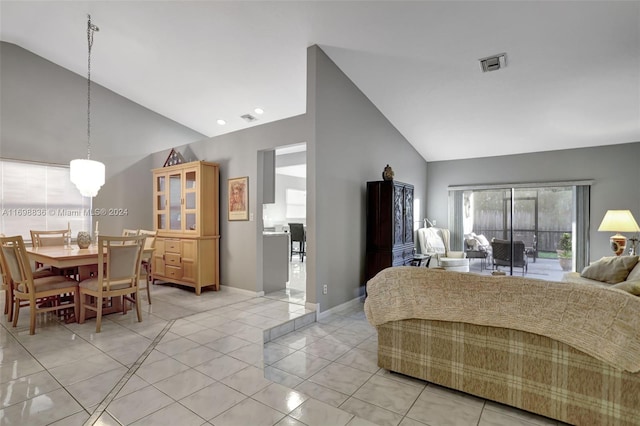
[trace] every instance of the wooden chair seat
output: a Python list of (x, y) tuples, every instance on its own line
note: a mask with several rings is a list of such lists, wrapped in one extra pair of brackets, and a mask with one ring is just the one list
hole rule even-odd
[[(77, 286), (77, 282), (68, 278), (64, 276), (56, 275), (46, 276), (48, 277), (34, 278), (33, 283), (34, 287), (38, 292), (44, 289), (51, 290), (58, 288), (68, 287), (70, 283), (75, 283)], [(20, 292), (28, 292), (27, 283), (20, 283), (14, 288)]]
[[(80, 282), (79, 285), (80, 289), (95, 291), (98, 291), (100, 284), (101, 286), (101, 281), (97, 278), (91, 278)], [(120, 284), (112, 284), (110, 288), (113, 290), (126, 289), (129, 285), (129, 283), (122, 283)]]

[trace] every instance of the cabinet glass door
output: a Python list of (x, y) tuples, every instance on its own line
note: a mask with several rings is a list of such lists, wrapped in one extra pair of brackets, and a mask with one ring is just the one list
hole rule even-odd
[(167, 215), (166, 184), (166, 176), (160, 175), (156, 176), (155, 185), (155, 196), (156, 226), (157, 230), (162, 230), (166, 229), (167, 225)]
[(182, 184), (181, 173), (177, 171), (177, 173), (169, 175), (169, 214), (170, 218), (169, 225), (169, 229), (179, 231), (182, 229), (182, 203), (181, 190)]
[(184, 207), (185, 217), (185, 231), (195, 231), (197, 224), (197, 184), (197, 174), (195, 170), (185, 172), (185, 184), (184, 193), (185, 203)]

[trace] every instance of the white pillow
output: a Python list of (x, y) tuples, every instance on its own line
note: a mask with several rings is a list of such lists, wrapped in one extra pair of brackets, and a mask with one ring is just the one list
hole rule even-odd
[(481, 235), (476, 235), (475, 238), (479, 243), (479, 245), (484, 247), (486, 248), (490, 246), (490, 244), (486, 237), (484, 235), (480, 234)]
[(427, 253), (434, 253), (443, 254), (446, 252), (444, 243), (442, 239), (435, 228), (427, 228), (424, 233), (425, 237), (425, 244), (427, 249)]
[(465, 239), (465, 242), (467, 250), (474, 251), (478, 251), (479, 249), (479, 242), (477, 239), (473, 238), (467, 238), (469, 239)]

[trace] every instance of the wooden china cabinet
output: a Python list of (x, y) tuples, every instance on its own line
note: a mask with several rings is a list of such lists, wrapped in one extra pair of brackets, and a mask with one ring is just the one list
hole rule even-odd
[(410, 265), (413, 260), (414, 248), (413, 213), (413, 199), (414, 189), (413, 185), (394, 181), (373, 181), (367, 182), (366, 207), (366, 244), (365, 277), (367, 281), (383, 269), (392, 266)]
[(157, 235), (153, 260), (153, 278), (196, 288), (195, 293), (200, 296), (202, 287), (214, 286), (219, 291), (220, 279), (219, 258), (219, 164), (197, 161), (152, 170), (153, 176), (153, 206), (154, 222)]

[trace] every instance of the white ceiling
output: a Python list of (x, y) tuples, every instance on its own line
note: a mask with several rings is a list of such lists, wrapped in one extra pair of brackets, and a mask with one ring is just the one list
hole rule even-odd
[[(86, 13), (101, 30), (95, 36), (92, 59), (92, 80), (127, 98), (210, 137), (305, 112), (306, 47), (316, 43), (321, 47), (428, 161), (478, 157), (640, 141), (640, 2), (554, 1), (445, 2), (355, 1), (351, 2), (127, 1), (0, 1), (0, 39), (18, 45), (79, 74), (86, 75)], [(506, 51), (508, 67), (492, 73), (482, 73), (477, 59)], [(254, 124), (248, 124), (238, 117), (252, 112), (257, 105), (266, 111)], [(220, 117), (228, 122), (224, 127), (215, 123)]]

